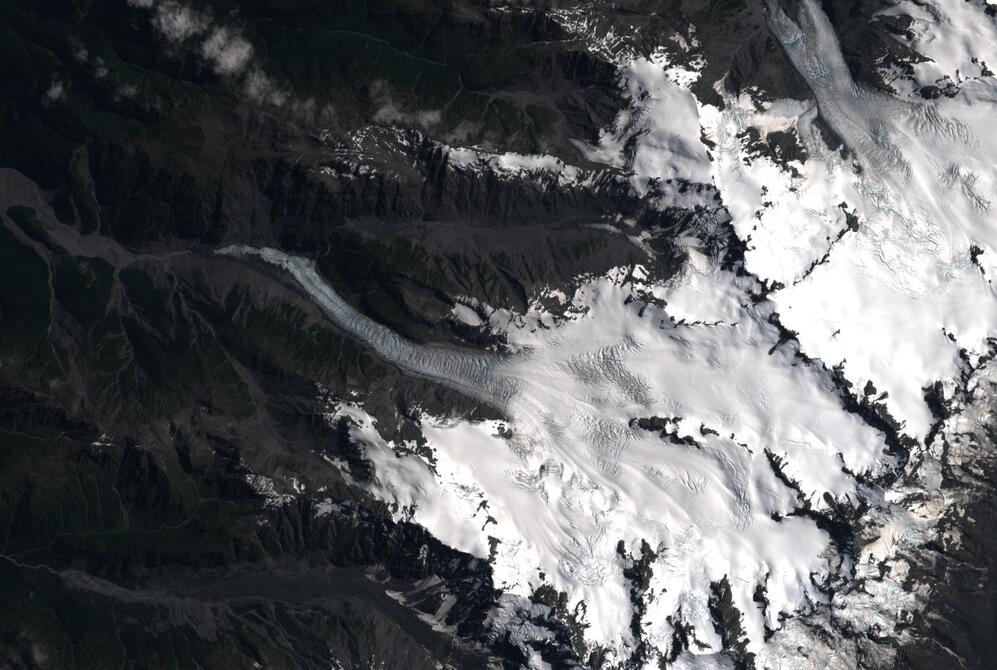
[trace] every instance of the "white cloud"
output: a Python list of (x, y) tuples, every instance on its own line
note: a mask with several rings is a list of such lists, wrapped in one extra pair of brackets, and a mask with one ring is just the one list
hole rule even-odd
[(64, 98), (65, 90), (63, 83), (58, 80), (54, 80), (44, 95), (48, 101), (54, 102)]
[(247, 68), (253, 53), (253, 46), (235, 30), (222, 26), (214, 26), (210, 15), (196, 10), (173, 0), (157, 3), (153, 0), (127, 0), (130, 6), (153, 10), (152, 25), (156, 31), (171, 43), (179, 44), (199, 36), (207, 34), (199, 49), (201, 56), (209, 62), (216, 73), (229, 76), (242, 74)]
[(207, 40), (202, 45), (201, 52), (204, 57), (211, 62), (215, 71), (220, 74), (229, 75), (239, 74), (244, 71), (252, 55), (252, 46), (240, 36), (231, 32), (225, 27), (215, 28)]
[[(171, 44), (187, 46), (196, 50), (211, 66), (217, 74), (230, 78), (235, 85), (240, 85), (244, 94), (258, 104), (284, 108), (297, 116), (331, 118), (335, 115), (329, 106), (318, 110), (315, 101), (295, 99), (287, 89), (283, 88), (254, 61), (253, 45), (235, 28), (217, 24), (208, 12), (198, 10), (175, 0), (126, 0), (129, 6), (152, 11), (150, 20), (154, 30)], [(414, 122), (424, 127), (438, 121), (439, 114), (434, 112), (419, 112)], [(402, 113), (398, 108), (388, 105), (385, 118), (390, 119)], [(98, 79), (108, 73), (98, 60)]]
[(280, 89), (275, 82), (258, 67), (253, 67), (251, 71), (247, 75), (244, 88), (248, 96), (255, 101), (261, 103), (267, 103), (279, 107), (284, 105), (287, 101), (289, 97), (286, 91)]
[(380, 106), (373, 116), (376, 123), (409, 126), (415, 126), (423, 129), (427, 129), (439, 123), (441, 119), (441, 113), (437, 110), (421, 110), (405, 111), (391, 95), (390, 87), (383, 80), (376, 80), (371, 87), (371, 93), (375, 103)]
[(173, 42), (181, 42), (207, 30), (211, 20), (205, 15), (173, 1), (162, 3), (156, 7), (156, 13), (153, 19), (153, 26), (168, 39)]

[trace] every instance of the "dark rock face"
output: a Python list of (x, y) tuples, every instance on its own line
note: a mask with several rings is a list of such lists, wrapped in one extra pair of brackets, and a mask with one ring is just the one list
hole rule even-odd
[[(461, 652), (385, 594), (386, 588), (403, 593), (431, 575), (461, 600), (447, 616), (460, 635), (477, 639), (493, 597), (488, 565), (444, 547), (418, 527), (394, 524), (387, 511), (345, 482), (319, 458), (341, 458), (363, 471), (352, 443), (324, 422), (313, 379), (327, 379), (332, 390), (347, 384), (381, 390), (381, 416), (398, 415), (398, 431), (410, 421), (399, 398), (457, 408), (462, 404), (420, 381), (404, 380), (322, 323), (294, 294), (268, 295), (251, 281), (227, 283), (217, 262), (189, 255), (176, 266), (157, 258), (115, 267), (101, 257), (74, 256), (52, 240), (34, 242), (15, 221), (26, 212), (4, 217), (4, 257), (10, 267), (22, 267), (19, 286), (5, 290), (3, 306), (32, 317), (10, 342), (3, 389), (3, 585), (22, 605), (4, 613), (5, 649), (24, 668), (47, 661), (58, 667), (105, 667), (127, 661), (156, 667), (175, 663), (241, 667), (252, 664), (324, 667), (333, 659), (358, 666), (382, 662), (396, 668), (409, 653), (434, 668), (434, 658), (486, 658), (480, 650)], [(338, 502), (334, 513), (316, 517), (314, 500), (272, 508), (251, 483), (254, 472), (269, 472), (286, 486), (282, 473), (305, 473), (308, 489), (321, 489)], [(259, 574), (244, 587), (232, 584), (224, 596), (204, 596), (204, 587), (246, 572)], [(277, 573), (286, 574), (295, 597), (260, 591), (254, 584), (271, 584)], [(311, 587), (325, 579), (329, 593), (313, 602)], [(167, 645), (155, 631), (164, 611), (171, 613), (162, 634), (173, 640)], [(375, 566), (385, 575), (372, 583), (363, 571)], [(123, 639), (112, 645), (106, 636), (113, 630)], [(351, 581), (356, 593), (342, 593)], [(245, 617), (261, 621), (247, 627)]]
[(946, 515), (941, 524), (945, 531), (958, 534), (959, 542), (942, 540), (931, 544), (918, 558), (912, 578), (925, 578), (939, 585), (932, 592), (927, 609), (914, 616), (913, 627), (918, 634), (911, 643), (900, 648), (899, 662), (905, 667), (921, 668), (950, 662), (943, 657), (957, 657), (965, 667), (983, 668), (991, 665), (994, 652), (997, 609), (995, 595), (995, 545), (993, 496), (997, 474), (994, 446), (997, 442), (997, 420), (992, 414), (967, 430), (954, 430), (947, 422), (966, 402), (982, 401), (992, 407), (996, 386), (992, 372), (997, 343), (992, 340), (990, 352), (964, 373), (961, 386), (948, 401), (941, 400), (933, 411), (939, 420), (930, 440), (942, 455), (942, 490), (968, 502)]
[[(418, 434), (413, 406), (474, 417), (490, 410), (426, 382), (405, 377), (324, 323), (318, 310), (275, 274), (212, 256), (222, 243), (270, 245), (317, 258), (330, 280), (362, 310), (414, 339), (444, 341), (474, 337), (446, 317), (457, 295), (520, 308), (536, 288), (644, 257), (621, 235), (586, 227), (617, 211), (649, 225), (679, 225), (636, 199), (610, 169), (584, 187), (461, 167), (449, 160), (449, 140), (500, 151), (547, 153), (586, 165), (572, 138), (593, 139), (622, 106), (615, 68), (569, 36), (541, 9), (505, 13), (477, 3), (270, 3), (190, 6), (251, 43), (271, 87), (293, 96), (282, 105), (247, 93), (247, 80), (218, 71), (191, 40), (174, 39), (156, 27), (157, 10), (113, 2), (47, 4), (4, 2), (0, 56), (9, 75), (2, 88), (0, 308), (6, 326), (0, 336), (0, 526), (3, 538), (0, 585), (12, 604), (0, 618), (0, 665), (7, 667), (353, 667), (520, 666), (519, 651), (491, 634), (485, 618), (496, 596), (487, 564), (445, 547), (419, 527), (399, 523), (322, 459), (344, 459), (355, 482), (370, 474), (344, 429), (326, 426), (315, 381), (334, 397), (359, 388), (389, 437)], [(290, 503), (275, 506), (250, 483), (263, 474)], [(456, 598), (439, 632), (426, 623), (445, 598)], [(294, 495), (290, 475), (325, 498)]]

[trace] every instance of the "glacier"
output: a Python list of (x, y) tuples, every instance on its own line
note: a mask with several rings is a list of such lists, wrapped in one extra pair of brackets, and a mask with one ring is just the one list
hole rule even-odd
[[(828, 586), (869, 574), (881, 560), (903, 575), (900, 553), (922, 542), (945, 509), (911, 505), (912, 490), (935, 483), (930, 433), (936, 422), (923, 396), (927, 387), (941, 381), (953, 396), (959, 377), (984, 357), (997, 333), (997, 302), (992, 281), (997, 242), (991, 210), (997, 140), (984, 132), (997, 104), (993, 78), (966, 81), (961, 95), (927, 103), (862, 88), (850, 75), (832, 26), (816, 0), (801, 0), (797, 17), (768, 0), (768, 24), (814, 97), (757, 104), (748, 95), (726, 96), (724, 109), (700, 103), (687, 88), (689, 72), (669, 75), (663, 58), (640, 58), (621, 65), (623, 84), (635, 102), (587, 153), (592, 159), (632, 170), (634, 190), (645, 195), (652, 180), (681, 177), (717, 186), (737, 236), (749, 242), (742, 274), (722, 269), (694, 234), (685, 241), (685, 267), (675, 278), (656, 283), (638, 266), (582, 280), (562, 315), (491, 310), (487, 322), (459, 305), (455, 318), (506, 337), (508, 353), (412, 343), (353, 308), (322, 278), (313, 262), (269, 248), (227, 247), (224, 255), (259, 258), (284, 270), (337, 327), (407, 373), (437, 382), (498, 409), (504, 419), (478, 422), (423, 414), (422, 428), (433, 462), (386, 442), (360, 402), (329, 401), (329, 421), (347, 417), (376, 474), (370, 490), (446, 543), (492, 562), (497, 587), (521, 605), (544, 583), (564, 592), (585, 623), (585, 641), (604, 649), (609, 660), (622, 662), (642, 639), (666, 657), (680, 626), (691, 626), (698, 647), (676, 660), (687, 667), (724, 649), (709, 606), (717, 584), (726, 579), (743, 627), (746, 649), (770, 666), (823, 667), (792, 649), (808, 635), (803, 620), (845, 616), (867, 631), (889, 626), (899, 611), (918, 608), (925, 594), (901, 587), (901, 577), (835, 601)], [(740, 138), (746, 128), (795, 130), (810, 156), (789, 171), (764, 157), (748, 156)], [(895, 422), (896, 432), (917, 450), (924, 472), (895, 483), (908, 464), (889, 450), (885, 433), (845, 407), (856, 400), (841, 378)], [(853, 556), (842, 551), (821, 521), (844, 511), (863, 517), (870, 532)], [(623, 569), (644, 554), (652, 555), (650, 580), (636, 603)], [(499, 165), (543, 169), (551, 159), (519, 156), (487, 159)], [(847, 149), (831, 151), (814, 126), (819, 115)], [(849, 664), (848, 650), (827, 648), (826, 668)], [(628, 165), (620, 149), (632, 136), (638, 157)], [(466, 150), (455, 158), (473, 166), (483, 159)]]
[[(476, 397), (501, 403), (507, 422), (463, 423), (424, 418), (423, 432), (436, 457), (432, 468), (416, 457), (397, 458), (359, 408), (336, 408), (333, 417), (351, 411), (377, 474), (379, 492), (444, 541), (483, 558), (491, 556), (490, 537), (498, 540), (493, 561), (498, 586), (524, 598), (547, 582), (586, 605), (587, 634), (597, 643), (625, 648), (631, 604), (618, 549), (620, 542), (638, 555), (645, 541), (662, 557), (652, 583), (658, 594), (645, 618), (645, 637), (665, 649), (674, 635), (673, 614), (700, 631), (710, 631), (709, 585), (727, 575), (734, 580), (733, 595), (754, 646), (761, 646), (764, 629), (778, 627), (779, 617), (824, 598), (816, 586), (835, 570), (829, 536), (811, 519), (799, 514), (800, 496), (819, 509), (829, 499), (857, 499), (856, 483), (847, 473), (878, 468), (883, 457), (883, 437), (841, 408), (826, 372), (796, 363), (791, 347), (777, 347), (779, 335), (763, 308), (753, 307), (731, 273), (715, 273), (743, 303), (723, 301), (698, 315), (713, 322), (679, 322), (663, 308), (627, 300), (642, 284), (631, 276), (604, 277), (582, 285), (572, 302), (578, 315), (551, 329), (515, 330), (508, 335), (520, 351), (501, 357), (416, 346), (347, 307), (307, 262), (273, 250), (228, 249), (225, 253), (254, 254), (284, 267), (335, 322), (391, 362), (462, 391), (475, 383)], [(692, 271), (660, 290), (679, 304), (690, 301)], [(785, 464), (781, 474), (799, 482), (800, 492), (788, 487), (772, 467), (772, 459)], [(769, 603), (764, 613), (752, 604), (757, 588), (765, 588)], [(707, 257), (690, 248), (702, 272), (710, 272)], [(719, 649), (719, 638), (702, 633), (703, 640)]]

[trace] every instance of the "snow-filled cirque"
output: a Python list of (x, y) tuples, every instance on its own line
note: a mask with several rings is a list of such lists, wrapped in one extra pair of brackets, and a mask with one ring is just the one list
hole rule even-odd
[[(696, 194), (661, 185), (680, 179), (717, 190), (722, 207), (703, 199), (701, 220), (682, 238), (682, 269), (660, 280), (639, 264), (580, 278), (522, 313), (459, 300), (450, 318), (503, 341), (500, 349), (414, 343), (348, 305), (310, 260), (268, 247), (230, 246), (222, 254), (278, 265), (335, 326), (405, 373), (442, 385), (494, 409), (503, 418), (480, 421), (425, 413), (419, 419), (429, 457), (386, 440), (361, 401), (329, 398), (327, 421), (347, 420), (375, 473), (368, 490), (447, 545), (488, 561), (503, 599), (492, 615), (497, 625), (511, 627), (543, 584), (567, 594), (567, 607), (582, 623), (584, 643), (603, 650), (607, 663), (668, 659), (678, 667), (729, 667), (697, 664), (736, 647), (761, 667), (856, 667), (858, 650), (812, 631), (846, 628), (868, 636), (902, 628), (930, 595), (931, 586), (905, 577), (917, 548), (933, 539), (948, 504), (921, 494), (937, 488), (939, 441), (955, 444), (991, 420), (989, 356), (997, 336), (997, 231), (992, 204), (997, 183), (997, 83), (992, 77), (964, 82), (959, 94), (930, 100), (872, 90), (853, 79), (830, 20), (816, 0), (801, 0), (792, 8), (767, 0), (767, 27), (810, 92), (810, 98), (754, 101), (748, 93), (724, 94), (723, 107), (698, 100), (689, 89), (698, 71), (670, 66), (664, 53), (623, 62), (619, 70), (632, 105), (586, 154), (628, 174), (629, 187), (642, 196), (695, 202)], [(462, 148), (462, 169), (560, 171), (565, 182), (583, 178), (557, 161), (513, 155), (499, 160)], [(808, 157), (785, 165), (750, 152), (745, 137), (749, 128), (757, 135), (793, 131)], [(730, 226), (745, 248), (739, 268), (722, 264), (708, 243), (714, 227)], [(733, 640), (717, 626), (721, 602), (740, 618)], [(949, 409), (942, 417), (926, 399), (932, 388)], [(523, 624), (517, 633), (524, 644), (540, 633)], [(940, 19), (931, 30), (960, 30), (960, 23)], [(812, 655), (795, 651), (804, 644), (821, 650)], [(620, 158), (628, 142), (637, 160)], [(839, 525), (852, 524), (846, 540)]]

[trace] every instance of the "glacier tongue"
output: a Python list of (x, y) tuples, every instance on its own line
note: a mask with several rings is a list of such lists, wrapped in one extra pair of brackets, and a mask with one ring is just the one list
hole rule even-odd
[(511, 379), (489, 373), (502, 362), (502, 357), (496, 354), (451, 348), (415, 345), (388, 328), (374, 321), (354, 308), (320, 277), (313, 261), (299, 257), (291, 256), (272, 248), (258, 248), (236, 245), (219, 250), (221, 255), (258, 257), (287, 271), (296, 282), (322, 309), (335, 324), (351, 337), (367, 345), (382, 358), (411, 374), (443, 383), (479, 400), (504, 408), (516, 385)]
[[(708, 106), (701, 110), (706, 134), (718, 144), (713, 176), (729, 207), (739, 236), (749, 242), (745, 269), (778, 286), (769, 296), (786, 327), (797, 333), (803, 352), (831, 366), (841, 365), (848, 379), (860, 389), (869, 384), (910, 437), (923, 440), (934, 420), (923, 398), (923, 387), (959, 375), (961, 349), (981, 354), (997, 326), (993, 280), (997, 255), (997, 233), (992, 224), (991, 199), (997, 179), (997, 138), (973, 130), (987, 127), (997, 96), (993, 79), (968, 82), (959, 97), (930, 102), (907, 101), (861, 87), (850, 76), (831, 24), (816, 2), (802, 1), (798, 19), (790, 18), (776, 2), (769, 3), (769, 25), (814, 95), (814, 102), (776, 101), (760, 112), (748, 96), (728, 97), (724, 112)], [(810, 159), (792, 164), (795, 175), (764, 157), (747, 157), (738, 135), (752, 127), (763, 136), (771, 130), (794, 129)], [(818, 114), (848, 148), (846, 157), (829, 149), (813, 126)]]

